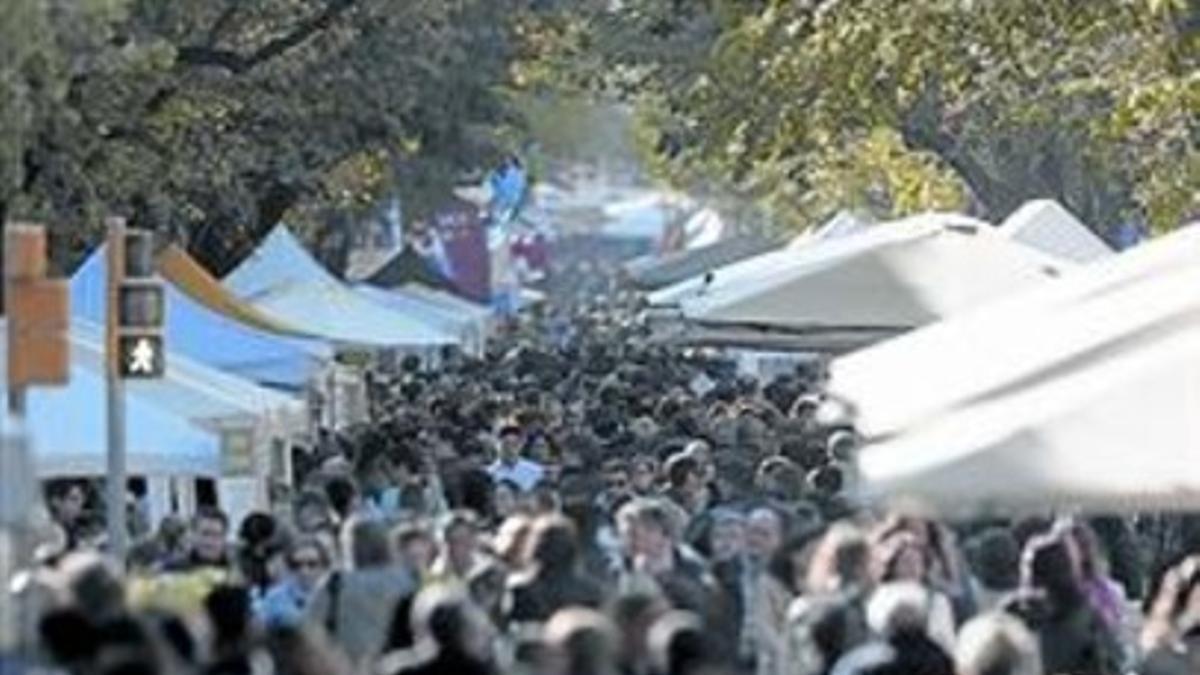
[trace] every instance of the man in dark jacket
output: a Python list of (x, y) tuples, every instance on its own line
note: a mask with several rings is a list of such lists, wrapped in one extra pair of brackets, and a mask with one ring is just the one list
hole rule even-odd
[(507, 617), (511, 622), (544, 622), (557, 612), (568, 607), (599, 608), (604, 600), (604, 592), (600, 586), (579, 572), (579, 547), (576, 532), (571, 522), (561, 516), (544, 516), (534, 526), (531, 549), (534, 568), (530, 574), (514, 579), (511, 583), (506, 611)]
[(490, 652), (491, 634), (487, 619), (462, 592), (446, 587), (435, 587), (420, 593), (413, 610), (413, 621), (417, 639), (416, 648), (384, 659), (378, 671), (390, 675), (491, 675), (496, 672)]

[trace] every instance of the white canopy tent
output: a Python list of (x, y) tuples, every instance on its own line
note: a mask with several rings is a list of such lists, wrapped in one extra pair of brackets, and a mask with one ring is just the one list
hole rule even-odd
[(709, 325), (751, 325), (793, 330), (845, 327), (868, 329), (906, 329), (920, 326), (1059, 275), (1071, 266), (999, 235), (991, 225), (965, 216), (929, 213), (873, 227), (868, 231), (800, 249), (784, 264), (721, 290), (682, 300), (681, 306), (686, 319)]
[(285, 226), (279, 225), (253, 254), (223, 280), (236, 295), (254, 306), (264, 314), (285, 324), (301, 327), (310, 333), (340, 345), (353, 348), (404, 348), (429, 349), (456, 342), (456, 338), (445, 331), (382, 305), (360, 294), (331, 275), (307, 253)]
[(798, 252), (807, 247), (866, 231), (870, 227), (865, 222), (843, 210), (821, 225), (794, 238), (781, 249), (774, 250), (728, 264), (684, 280), (650, 294), (648, 300), (652, 306), (676, 306), (688, 298), (725, 291), (737, 285), (784, 270), (795, 263)]
[(469, 354), (480, 355), (484, 348), (485, 332), (481, 330), (476, 316), (464, 312), (460, 309), (436, 302), (424, 296), (412, 293), (405, 287), (390, 289), (360, 283), (354, 289), (370, 299), (395, 310), (416, 318), (454, 336), (459, 347)]
[(1072, 277), (834, 362), (830, 393), (852, 405), (861, 432), (877, 440), (862, 451), (859, 469), (869, 495), (909, 498), (945, 514), (963, 510), (1041, 510), (1066, 507), (1099, 510), (1200, 508), (1200, 334), (1200, 228), (1192, 228), (1074, 273)]
[[(1109, 297), (1163, 270), (1200, 264), (1200, 231), (1194, 226), (1102, 262), (1075, 270), (1056, 282), (1005, 297), (953, 318), (833, 361), (828, 389), (833, 396), (852, 402), (856, 408), (856, 427), (867, 437), (891, 436), (965, 403), (978, 400), (1035, 375), (1040, 368), (1070, 353), (1097, 349), (1129, 329), (1139, 314), (1108, 315), (1110, 308), (1103, 303)], [(1058, 325), (1066, 314), (1091, 317), (1088, 330), (1078, 334), (1050, 331), (1048, 326)], [(913, 367), (921, 367), (919, 389), (912, 386)]]
[(797, 249), (814, 243), (836, 239), (861, 233), (867, 231), (871, 226), (868, 220), (846, 210), (841, 210), (828, 220), (814, 228), (808, 230), (796, 237), (788, 244), (788, 248)]
[(1088, 263), (1110, 257), (1115, 254), (1112, 248), (1057, 201), (1044, 199), (1028, 201), (1000, 225), (1001, 232), (1011, 239), (1032, 247), (1059, 258), (1079, 263)]
[(492, 332), (494, 317), (492, 309), (447, 291), (430, 287), (420, 283), (412, 282), (398, 288), (411, 297), (439, 308), (443, 311), (460, 317), (470, 325), (470, 334), (476, 338), (481, 346), (486, 348), (486, 343)]

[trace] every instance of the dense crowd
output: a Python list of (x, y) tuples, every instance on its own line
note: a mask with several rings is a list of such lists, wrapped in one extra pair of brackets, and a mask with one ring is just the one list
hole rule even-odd
[(804, 368), (766, 383), (742, 376), (715, 354), (654, 345), (637, 322), (630, 297), (600, 285), (579, 289), (586, 301), (563, 302), (507, 325), (482, 359), (448, 353), (434, 372), (409, 359), (395, 374), (370, 377), (371, 424), (325, 438), (298, 459), (296, 491), (276, 494), (277, 508), (231, 524), (220, 510), (203, 507), (187, 522), (171, 517), (140, 536), (121, 572), (104, 556), (80, 484), (55, 484), (47, 499), (62, 536), (39, 550), (38, 568), (12, 589), (36, 616), (37, 660), (63, 672), (92, 674), (177, 673), (648, 675), (907, 675), (1200, 674), (1200, 558), (1187, 557), (1190, 541), (1176, 541), (1150, 561), (1140, 541), (1146, 527), (1124, 518), (981, 519), (952, 526), (914, 516), (873, 510), (849, 498), (856, 439), (853, 430), (821, 421), (820, 368)]

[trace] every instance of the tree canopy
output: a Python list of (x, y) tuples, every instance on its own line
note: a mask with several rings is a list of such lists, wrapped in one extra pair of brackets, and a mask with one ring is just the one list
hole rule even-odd
[(36, 219), (51, 224), (60, 257), (69, 258), (94, 237), (104, 214), (122, 214), (183, 241), (215, 272), (228, 269), (286, 214), (298, 218), (336, 208), (343, 211), (370, 203), (383, 192), (399, 193), (408, 213), (419, 216), (448, 195), (456, 177), (497, 157), (503, 130), (519, 122), (503, 96), (513, 52), (512, 29), (521, 4), (515, 0), (71, 0), (5, 0), (5, 20), (0, 23), (0, 219)]
[(1056, 197), (1099, 231), (1134, 217), (1166, 229), (1200, 215), (1200, 0), (788, 0), (732, 1), (625, 0), (621, 2), (575, 3), (525, 33), (543, 49), (527, 73), (530, 78), (636, 102), (650, 159), (664, 176), (684, 186), (706, 185), (767, 206), (785, 223), (804, 224), (842, 207), (867, 208), (883, 217), (928, 208), (972, 208), (1000, 220), (1030, 197)]

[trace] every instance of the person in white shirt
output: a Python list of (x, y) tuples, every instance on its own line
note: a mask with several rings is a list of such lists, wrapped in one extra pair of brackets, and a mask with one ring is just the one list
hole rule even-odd
[(516, 485), (524, 492), (529, 492), (540, 484), (545, 475), (545, 468), (537, 462), (523, 458), (521, 454), (525, 444), (525, 436), (522, 430), (514, 425), (507, 425), (500, 430), (497, 448), (497, 458), (488, 468), (488, 472), (496, 483), (508, 481)]

